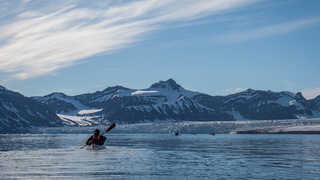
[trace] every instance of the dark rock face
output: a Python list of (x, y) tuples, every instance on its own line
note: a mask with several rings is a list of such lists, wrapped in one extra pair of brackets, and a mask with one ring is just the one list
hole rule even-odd
[(47, 95), (43, 97), (34, 97), (33, 99), (47, 105), (47, 106), (55, 112), (60, 113), (64, 112), (68, 112), (73, 111), (77, 109), (73, 104), (69, 103), (66, 101), (64, 100), (69, 97), (68, 96), (62, 93), (54, 93)]
[(310, 102), (303, 97), (301, 93), (294, 94), (287, 92), (281, 92), (263, 91), (248, 89), (246, 91), (226, 96), (215, 96), (201, 95), (195, 96), (195, 99), (201, 104), (205, 106), (217, 109), (221, 111), (228, 112), (238, 112), (244, 119), (253, 120), (260, 120), (283, 119), (295, 119), (299, 117), (312, 117), (313, 113), (311, 107), (315, 107)]
[(117, 96), (119, 93), (127, 91), (129, 91), (131, 90), (122, 86), (112, 86), (114, 87), (109, 87), (105, 89), (102, 91), (98, 91), (94, 93), (83, 94), (75, 96), (73, 97), (77, 100), (82, 104), (89, 107), (101, 108), (105, 103), (107, 100), (113, 96)]
[(177, 82), (172, 79), (168, 79), (167, 81), (160, 81), (151, 85), (150, 88), (161, 88), (166, 89), (177, 90), (184, 89), (181, 86), (176, 83)]
[(229, 120), (233, 120), (232, 116), (224, 112), (216, 111), (210, 108), (202, 107), (196, 102), (188, 98), (185, 98), (173, 104), (168, 104), (164, 103), (160, 104), (155, 104), (154, 102), (145, 100), (140, 97), (117, 97), (110, 100), (106, 103), (104, 107), (105, 111), (105, 117), (112, 121), (117, 122), (121, 122), (132, 123), (137, 122), (161, 120), (190, 121), (198, 121)]
[(226, 96), (226, 100), (224, 104), (226, 110), (234, 110), (238, 111), (241, 115), (247, 119), (254, 119), (258, 120), (269, 119), (295, 119), (299, 115), (312, 115), (311, 112), (303, 105), (307, 103), (305, 99), (302, 100), (300, 96), (294, 96), (294, 94), (286, 92), (280, 92), (278, 93), (270, 91), (257, 91), (248, 89), (250, 90), (239, 93), (232, 95)]
[(0, 133), (13, 132), (25, 131), (31, 127), (44, 127), (61, 126), (62, 124), (61, 120), (57, 116), (54, 111), (52, 111), (49, 107), (30, 98), (24, 96), (20, 94), (6, 89), (2, 87), (0, 89)]

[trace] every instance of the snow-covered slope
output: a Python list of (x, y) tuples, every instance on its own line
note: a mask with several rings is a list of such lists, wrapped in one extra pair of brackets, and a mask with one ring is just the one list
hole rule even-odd
[(100, 123), (102, 116), (101, 111), (104, 110), (100, 108), (100, 109), (83, 104), (80, 100), (75, 97), (72, 96), (68, 96), (62, 93), (53, 93), (43, 97), (34, 97), (34, 99), (42, 103), (47, 105), (56, 112), (58, 116), (62, 120), (64, 124), (69, 125), (74, 125), (87, 126), (96, 124)]
[(25, 131), (32, 127), (62, 126), (61, 120), (57, 116), (54, 111), (53, 111), (45, 105), (41, 103), (35, 101), (18, 93), (8, 90), (0, 85), (0, 133), (14, 132)]

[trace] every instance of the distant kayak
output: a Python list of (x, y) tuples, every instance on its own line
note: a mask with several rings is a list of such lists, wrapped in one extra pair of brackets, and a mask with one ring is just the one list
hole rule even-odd
[(181, 134), (177, 131), (176, 131), (171, 134), (174, 136), (179, 136)]
[(101, 150), (105, 149), (107, 148), (103, 145), (99, 145), (93, 144), (91, 145), (89, 145), (85, 148), (88, 150), (96, 150), (94, 151)]

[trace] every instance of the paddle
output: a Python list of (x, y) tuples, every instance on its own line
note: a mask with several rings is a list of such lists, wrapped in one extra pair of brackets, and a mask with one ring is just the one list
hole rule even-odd
[(109, 129), (108, 127), (102, 135), (104, 135), (104, 134), (109, 132), (111, 130), (117, 126), (115, 125), (117, 124), (113, 123), (109, 126)]
[[(101, 136), (105, 134), (106, 133), (107, 133), (112, 130), (112, 129), (116, 127), (116, 124), (114, 123), (112, 123), (105, 131), (102, 135), (101, 133)], [(87, 144), (86, 144), (81, 147), (79, 148), (81, 149), (87, 146)]]

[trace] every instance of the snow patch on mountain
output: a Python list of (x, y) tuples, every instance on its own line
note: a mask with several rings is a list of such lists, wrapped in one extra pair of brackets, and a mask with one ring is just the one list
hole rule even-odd
[(303, 114), (297, 114), (296, 117), (298, 119), (305, 119), (309, 118), (309, 117)]
[(51, 95), (46, 96), (44, 100), (48, 101), (50, 99), (55, 99), (59, 100), (64, 101), (71, 104), (78, 109), (87, 109), (91, 108), (84, 105), (80, 102), (79, 101), (74, 99), (73, 97), (69, 97), (61, 93), (55, 93)]
[(275, 103), (285, 107), (289, 107), (290, 105), (290, 103), (288, 102), (292, 101), (292, 98), (291, 98), (287, 96), (282, 96), (284, 97), (281, 97), (275, 101), (268, 101), (268, 103)]
[(65, 124), (69, 125), (73, 125), (88, 126), (92, 125), (96, 123), (96, 118), (98, 118), (101, 116), (76, 116), (60, 114), (56, 114), (64, 121)]
[(291, 97), (287, 96), (283, 96), (281, 97), (275, 101), (268, 101), (268, 103), (276, 103), (282, 106), (287, 107), (291, 106), (295, 106), (298, 108), (296, 109), (302, 110), (304, 109), (303, 105)]
[(139, 90), (132, 92), (131, 95), (148, 95), (157, 93), (160, 91), (156, 91), (148, 90), (150, 91), (146, 90)]
[(235, 120), (248, 120), (248, 119), (242, 116), (239, 111), (233, 111), (235, 110), (231, 111), (231, 113), (230, 113), (233, 117)]
[(66, 125), (71, 125), (90, 126), (95, 124), (99, 124), (102, 120), (102, 117), (103, 119), (101, 112), (104, 110), (102, 109), (80, 109), (82, 110), (78, 110), (67, 113), (58, 113), (57, 115), (63, 120)]
[(104, 109), (82, 109), (84, 110), (80, 110), (77, 114), (82, 115), (86, 115), (95, 113), (100, 112)]

